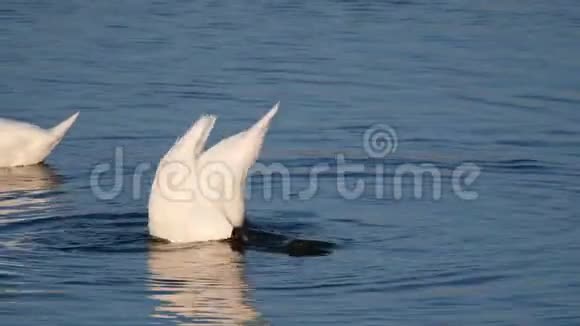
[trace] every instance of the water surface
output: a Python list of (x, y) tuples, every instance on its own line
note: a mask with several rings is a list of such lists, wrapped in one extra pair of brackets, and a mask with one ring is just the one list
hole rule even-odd
[[(580, 8), (575, 1), (515, 1), (493, 2), (429, 1), (261, 1), (247, 4), (212, 1), (72, 1), (3, 1), (0, 5), (0, 115), (49, 127), (76, 111), (82, 111), (76, 125), (44, 166), (0, 171), (0, 314), (3, 325), (183, 325), (200, 324), (347, 325), (580, 325), (579, 205), (580, 113)], [(169, 247), (149, 242), (146, 230), (146, 202), (154, 169), (161, 156), (202, 112), (219, 115), (210, 143), (247, 127), (279, 99), (283, 105), (270, 130), (260, 163), (279, 163), (288, 169), (292, 186), (288, 193), (280, 176), (265, 184), (259, 175), (250, 181), (254, 194), (248, 201), (248, 219), (261, 228), (287, 236), (333, 242), (338, 246), (329, 256), (298, 257), (254, 247), (241, 253), (222, 243)], [(441, 198), (435, 200), (428, 181), (421, 199), (413, 197), (412, 178), (404, 179), (404, 198), (395, 198), (395, 170), (403, 164), (432, 164), (441, 174)], [(398, 135), (396, 152), (370, 159), (362, 143), (366, 129), (377, 123), (390, 125)], [(478, 193), (476, 200), (462, 200), (452, 189), (453, 170), (467, 161), (482, 169), (480, 177), (467, 189)], [(103, 199), (90, 184), (95, 167), (112, 169), (100, 176), (99, 184), (107, 194), (122, 180), (118, 195)], [(311, 185), (310, 170), (324, 163), (331, 167), (316, 178), (317, 191), (307, 201), (300, 193)], [(362, 167), (341, 181), (337, 157)], [(340, 186), (355, 187), (357, 180), (364, 181), (365, 191), (354, 199), (346, 198)], [(273, 191), (270, 199), (260, 195), (266, 188)], [(116, 148), (122, 149), (122, 159), (115, 160)]]

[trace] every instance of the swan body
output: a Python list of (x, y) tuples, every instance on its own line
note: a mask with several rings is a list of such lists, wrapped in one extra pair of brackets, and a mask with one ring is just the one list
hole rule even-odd
[(59, 143), (76, 120), (79, 114), (78, 112), (73, 115), (53, 128), (47, 129), (43, 129), (37, 126), (24, 122), (0, 118), (0, 168), (33, 165), (43, 162), (46, 158)]
[(271, 110), (250, 128), (220, 141), (212, 147), (204, 151), (205, 144), (216, 120), (214, 115), (204, 115), (180, 138), (160, 161), (153, 184), (149, 200), (149, 232), (152, 236), (177, 243), (218, 240), (230, 238), (234, 229), (242, 226), (244, 222), (244, 192), (247, 175), (249, 170), (258, 158), (267, 130), (278, 109), (278, 103)]

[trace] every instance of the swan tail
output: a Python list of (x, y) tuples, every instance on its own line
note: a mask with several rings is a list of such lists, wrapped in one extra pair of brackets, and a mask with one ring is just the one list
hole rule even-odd
[(76, 112), (76, 113), (49, 130), (50, 134), (54, 137), (56, 143), (60, 142), (61, 139), (65, 136), (68, 131), (76, 121), (79, 114), (79, 112)]
[(278, 102), (256, 123), (255, 122), (254, 126), (250, 129), (259, 131), (265, 134), (265, 133), (269, 127), (271, 121), (278, 111), (279, 106), (281, 102)]
[(212, 115), (202, 115), (182, 137), (178, 139), (171, 152), (174, 158), (179, 158), (187, 160), (192, 160), (200, 155), (204, 148), (211, 130), (212, 130), (216, 120), (216, 116)]
[(278, 102), (257, 122), (249, 129), (244, 133), (245, 140), (250, 143), (248, 153), (250, 156), (251, 161), (248, 163), (252, 164), (256, 161), (260, 153), (264, 140), (266, 134), (273, 118), (276, 114), (278, 110), (280, 102)]

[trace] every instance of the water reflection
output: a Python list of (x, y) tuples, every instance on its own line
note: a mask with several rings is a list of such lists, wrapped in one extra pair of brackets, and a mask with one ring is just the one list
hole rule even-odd
[(48, 192), (56, 188), (60, 183), (59, 177), (52, 168), (46, 165), (36, 165), (16, 168), (0, 168), (0, 215), (19, 214), (35, 212), (39, 210), (44, 210), (50, 202), (50, 196), (46, 196)]
[(258, 313), (247, 302), (246, 294), (248, 287), (243, 278), (243, 263), (241, 254), (232, 250), (228, 243), (210, 243), (189, 245), (189, 247), (152, 243), (149, 254), (149, 267), (151, 275), (150, 285), (151, 289), (155, 294), (151, 297), (159, 301), (154, 317), (165, 319), (169, 318), (179, 320), (179, 325), (230, 325), (245, 324), (249, 322), (263, 324), (257, 319)]
[(51, 189), (57, 186), (60, 182), (58, 176), (50, 166), (42, 164), (15, 168), (0, 168), (0, 193), (22, 191), (30, 191)]

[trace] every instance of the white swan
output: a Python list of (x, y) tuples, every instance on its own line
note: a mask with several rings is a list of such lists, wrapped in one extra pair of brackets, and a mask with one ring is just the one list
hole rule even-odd
[(50, 153), (60, 142), (64, 136), (77, 119), (79, 111), (67, 119), (51, 129), (43, 129), (39, 127), (28, 123), (12, 120), (0, 118), (0, 168), (5, 167), (13, 167), (31, 165), (37, 164), (43, 162)]
[(271, 121), (278, 109), (278, 103), (269, 112), (249, 129), (224, 139), (204, 152), (204, 147), (210, 132), (214, 125), (216, 117), (211, 115), (204, 115), (181, 137), (161, 160), (153, 183), (149, 201), (149, 233), (155, 237), (178, 243), (229, 239), (234, 229), (244, 224), (244, 190), (248, 171), (258, 158), (265, 136)]

